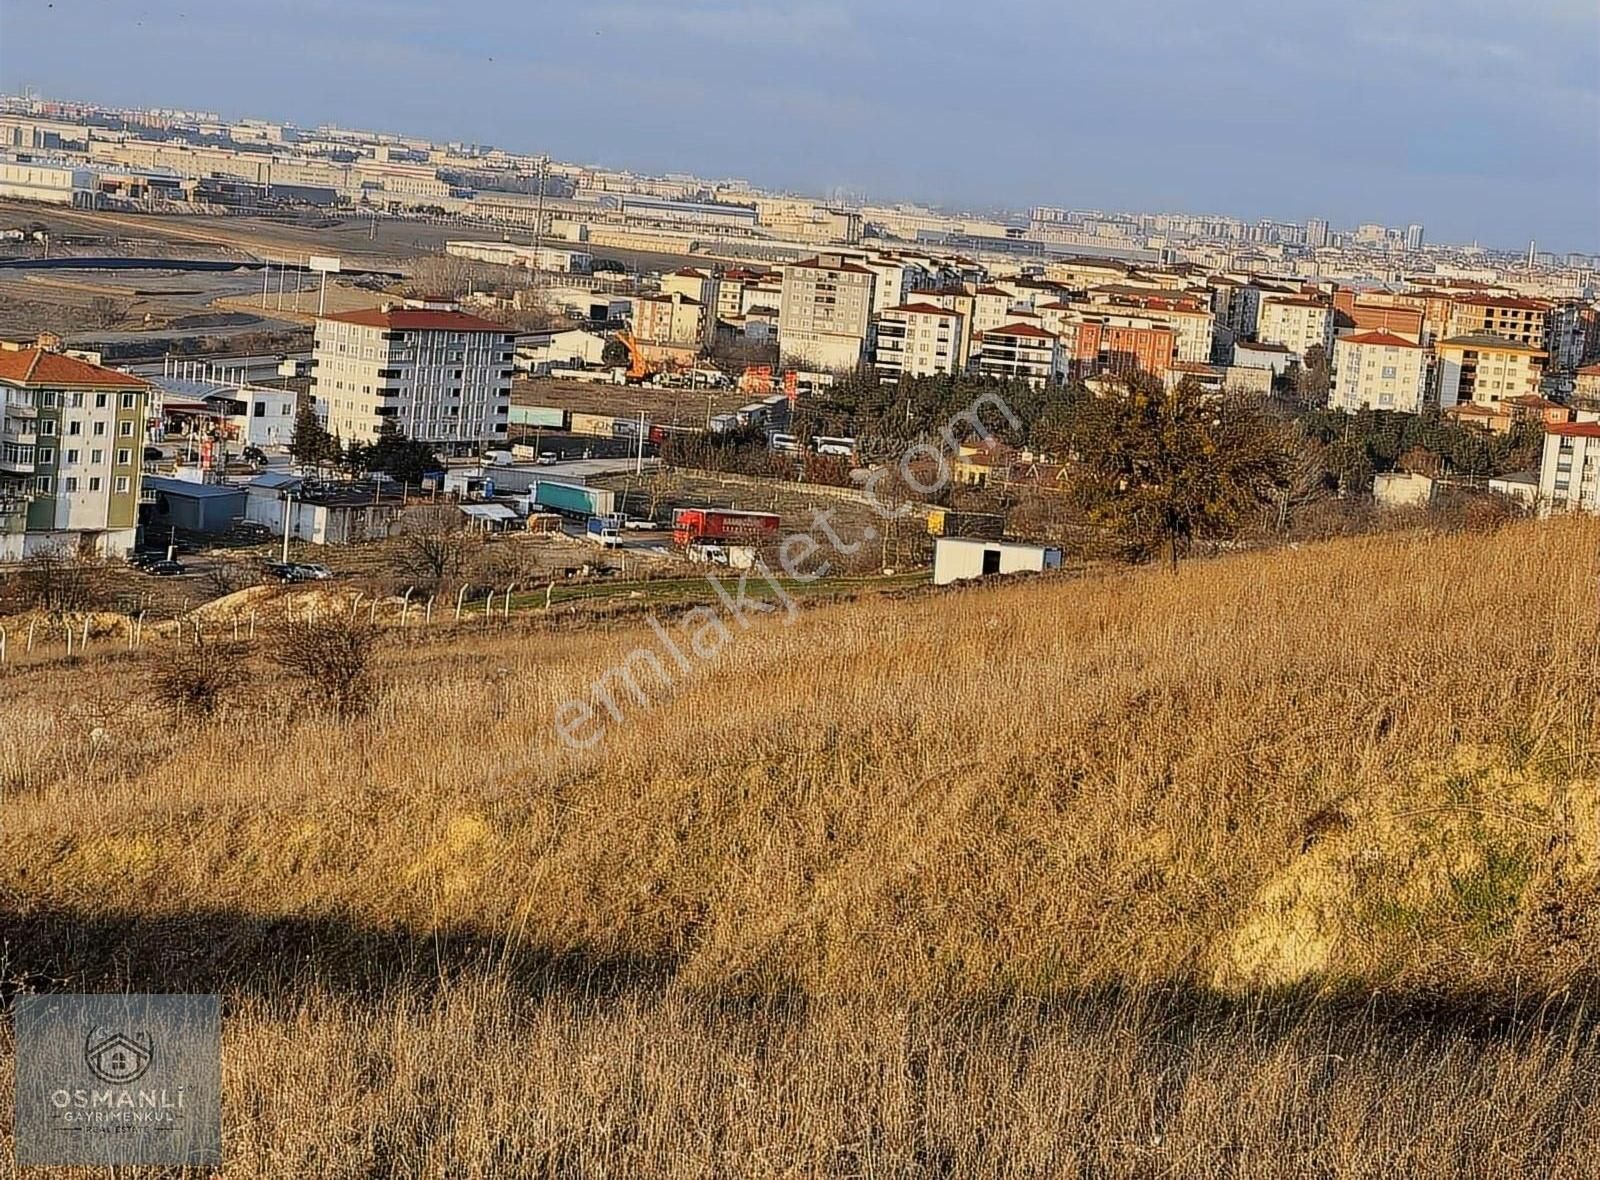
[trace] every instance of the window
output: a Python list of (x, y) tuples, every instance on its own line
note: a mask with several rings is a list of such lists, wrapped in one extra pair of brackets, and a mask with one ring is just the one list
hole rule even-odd
[(55, 419), (42, 419), (39, 424), (39, 430), (40, 434), (48, 436), (55, 436), (57, 432), (57, 423)]
[(104, 461), (104, 450), (99, 448), (91, 450), (91, 464), (96, 465), (101, 465)]
[(128, 476), (117, 476), (115, 482), (115, 491), (119, 494), (124, 494), (130, 491), (130, 481)]
[(47, 475), (40, 475), (35, 478), (34, 484), (36, 492), (47, 495), (52, 493), (52, 478)]
[(88, 490), (91, 492), (97, 492), (101, 490), (101, 477), (90, 477), (88, 481)]
[(69, 449), (64, 452), (64, 462), (69, 465), (76, 465), (80, 460), (80, 452), (76, 449)]
[(116, 462), (118, 466), (127, 466), (131, 461), (131, 450), (124, 448), (118, 450)]
[(62, 489), (64, 493), (71, 494), (76, 492), (78, 481), (76, 477), (64, 477), (62, 483)]
[(126, 438), (131, 438), (133, 433), (133, 421), (122, 421), (119, 426), (119, 436)]
[(40, 448), (36, 450), (36, 462), (40, 465), (53, 465), (55, 456), (52, 448)]
[(81, 422), (77, 420), (68, 420), (66, 433), (70, 436), (77, 436), (81, 434)]
[(108, 405), (108, 395), (104, 393), (95, 394), (95, 402), (94, 404), (96, 409), (105, 409)]
[(98, 421), (93, 424), (93, 434), (97, 437), (103, 437), (106, 433), (106, 423), (103, 421)]
[(129, 393), (124, 393), (121, 398), (121, 407), (124, 409), (131, 409), (135, 407), (136, 399), (137, 394)]

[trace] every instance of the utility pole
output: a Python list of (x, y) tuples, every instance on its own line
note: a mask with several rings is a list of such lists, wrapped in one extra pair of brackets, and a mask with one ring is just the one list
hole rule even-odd
[(292, 492), (287, 492), (285, 498), (284, 528), (282, 542), (282, 563), (287, 564), (289, 559), (289, 547), (292, 513), (294, 498)]
[(548, 155), (540, 155), (539, 187), (537, 196), (536, 215), (534, 270), (536, 275), (542, 278), (542, 255), (545, 225), (544, 225), (545, 192), (547, 179)]

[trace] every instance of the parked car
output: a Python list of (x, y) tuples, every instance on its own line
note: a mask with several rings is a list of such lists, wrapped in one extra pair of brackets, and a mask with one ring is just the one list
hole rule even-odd
[(241, 458), (246, 462), (259, 465), (265, 465), (268, 458), (262, 449), (253, 445), (248, 445), (241, 450)]
[(165, 457), (164, 453), (160, 448), (152, 446), (146, 446), (143, 451), (143, 457), (146, 462), (157, 462), (162, 461)]
[(175, 576), (185, 574), (185, 566), (174, 560), (162, 559), (150, 563), (141, 567), (144, 572), (156, 576)]

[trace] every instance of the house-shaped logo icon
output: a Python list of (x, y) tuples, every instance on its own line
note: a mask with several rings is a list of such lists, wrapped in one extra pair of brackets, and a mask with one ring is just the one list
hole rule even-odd
[(153, 1059), (153, 1042), (148, 1036), (143, 1043), (125, 1033), (114, 1031), (102, 1034), (99, 1028), (91, 1028), (85, 1042), (85, 1061), (92, 1073), (102, 1081), (115, 1084), (123, 1084), (135, 1081), (145, 1073)]

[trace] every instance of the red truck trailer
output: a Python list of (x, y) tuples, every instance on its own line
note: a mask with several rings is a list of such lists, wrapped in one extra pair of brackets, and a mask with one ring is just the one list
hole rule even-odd
[(674, 541), (681, 546), (702, 541), (709, 541), (757, 544), (776, 537), (780, 526), (780, 516), (774, 513), (707, 508), (681, 508), (674, 511), (673, 521)]

